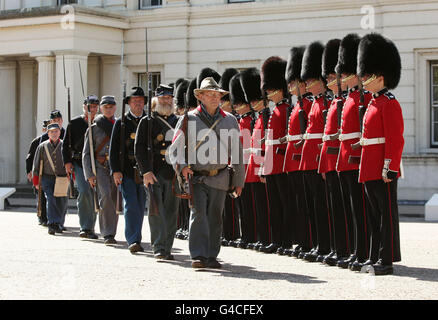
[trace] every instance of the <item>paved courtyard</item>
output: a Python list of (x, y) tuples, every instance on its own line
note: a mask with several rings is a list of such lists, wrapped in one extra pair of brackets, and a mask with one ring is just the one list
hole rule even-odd
[(177, 260), (170, 262), (156, 262), (151, 251), (148, 221), (145, 216), (143, 232), (143, 244), (147, 252), (131, 256), (124, 240), (124, 218), (120, 216), (117, 237), (119, 245), (112, 247), (105, 246), (102, 240), (91, 240), (79, 238), (78, 218), (76, 214), (67, 214), (66, 225), (68, 231), (61, 235), (51, 236), (47, 234), (47, 229), (38, 225), (35, 212), (3, 211), (0, 215), (0, 299), (127, 299), (190, 300), (194, 299), (221, 300), (226, 299), (275, 300), (362, 299), (438, 299), (438, 223), (429, 223), (417, 218), (403, 218), (400, 226), (402, 255), (402, 262), (395, 264), (395, 275), (379, 277), (326, 266), (319, 263), (310, 263), (290, 257), (264, 254), (253, 251), (227, 247), (222, 248), (219, 257), (223, 264), (223, 269), (196, 271), (191, 268), (187, 241), (175, 239), (173, 254)]

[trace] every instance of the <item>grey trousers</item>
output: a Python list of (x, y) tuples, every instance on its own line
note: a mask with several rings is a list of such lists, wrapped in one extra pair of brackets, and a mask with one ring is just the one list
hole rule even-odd
[(215, 258), (218, 256), (220, 249), (220, 241), (222, 230), (222, 213), (224, 208), (226, 193), (225, 191), (209, 187), (202, 183), (193, 184), (194, 194), (194, 206), (191, 210), (189, 226), (189, 249), (191, 258), (201, 257), (208, 258)]
[(172, 188), (172, 179), (164, 179), (159, 172), (156, 176), (158, 181), (153, 186), (154, 197), (158, 207), (159, 215), (153, 215), (149, 214), (148, 218), (151, 235), (151, 244), (153, 247), (154, 254), (159, 253), (170, 254), (173, 244), (177, 228), (177, 217), (180, 199), (173, 195)]
[(97, 179), (98, 183), (99, 203), (101, 209), (98, 217), (99, 221), (100, 232), (103, 237), (110, 236), (115, 236), (117, 228), (118, 220), (118, 216), (116, 213), (116, 209), (117, 189), (108, 169), (106, 169), (97, 165)]

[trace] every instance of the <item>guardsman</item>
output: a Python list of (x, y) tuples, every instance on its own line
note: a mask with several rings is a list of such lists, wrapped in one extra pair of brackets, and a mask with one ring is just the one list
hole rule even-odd
[(338, 266), (342, 268), (349, 268), (352, 270), (360, 271), (361, 265), (368, 259), (370, 235), (370, 228), (368, 227), (369, 203), (365, 193), (364, 185), (358, 182), (359, 168), (361, 149), (358, 143), (360, 138), (360, 108), (366, 108), (371, 98), (370, 92), (363, 92), (359, 86), (358, 76), (356, 75), (357, 57), (357, 53), (360, 37), (356, 34), (348, 34), (342, 39), (339, 50), (338, 63), (335, 69), (337, 73), (342, 75), (341, 79), (349, 87), (349, 93), (343, 107), (342, 113), (341, 132), (339, 136), (340, 144), (340, 149), (337, 164), (343, 195), (345, 211), (347, 215), (347, 221), (349, 224), (350, 251), (351, 255), (347, 260), (338, 260)]
[(326, 80), (328, 89), (336, 93), (328, 111), (324, 130), (323, 145), (321, 150), (318, 171), (322, 176), (325, 181), (327, 193), (327, 199), (330, 212), (331, 248), (330, 254), (326, 256), (323, 262), (330, 266), (336, 266), (339, 259), (347, 259), (350, 252), (346, 220), (342, 194), (339, 177), (336, 168), (336, 164), (339, 152), (339, 147), (340, 143), (338, 139), (340, 131), (341, 114), (343, 105), (346, 97), (346, 85), (341, 83), (339, 74), (334, 71), (338, 61), (338, 54), (341, 39), (333, 39), (328, 41), (324, 49), (322, 65), (323, 76)]
[[(181, 239), (187, 239), (188, 235), (188, 224), (189, 220), (190, 212), (187, 199), (180, 199), (179, 210), (177, 222), (177, 227), (176, 238)], [(186, 107), (186, 95), (190, 81), (186, 79), (181, 78), (175, 82), (176, 88), (174, 100), (175, 100), (176, 110), (176, 115), (183, 115)]]
[(313, 97), (311, 93), (306, 90), (306, 86), (300, 75), (302, 62), (305, 46), (291, 48), (288, 60), (285, 77), (288, 84), (289, 93), (298, 97), (298, 101), (293, 108), (290, 114), (288, 125), (287, 145), (284, 163), (284, 169), (288, 174), (289, 189), (290, 195), (289, 200), (289, 204), (291, 212), (294, 241), (298, 244), (293, 251), (288, 252), (289, 255), (302, 258), (305, 254), (311, 250), (313, 246), (311, 237), (310, 226), (305, 198), (303, 172), (299, 169), (301, 158), (303, 139), (303, 134), (305, 133), (308, 116), (313, 102)]
[(67, 177), (66, 171), (62, 159), (62, 151), (61, 153), (62, 141), (60, 138), (61, 130), (60, 126), (56, 123), (48, 125), (47, 131), (49, 139), (39, 145), (35, 154), (33, 166), (33, 182), (35, 187), (38, 188), (39, 182), (39, 176), (40, 160), (43, 159), (43, 171), (41, 185), (44, 191), (46, 198), (47, 207), (48, 233), (52, 235), (63, 232), (63, 226), (68, 203), (67, 194), (67, 189), (65, 189), (65, 196), (60, 196), (55, 193), (55, 182), (58, 177)]
[(72, 119), (66, 129), (65, 138), (71, 133), (71, 149), (68, 143), (62, 145), (62, 153), (67, 174), (71, 175), (74, 174), (78, 192), (78, 197), (77, 201), (80, 230), (79, 236), (84, 238), (97, 239), (97, 236), (94, 231), (97, 216), (94, 207), (94, 203), (93, 192), (88, 182), (85, 178), (82, 165), (82, 153), (84, 145), (84, 141), (85, 133), (88, 128), (88, 104), (90, 107), (92, 122), (98, 110), (99, 102), (98, 96), (90, 95), (84, 100), (83, 107), (83, 114)]
[(266, 178), (269, 200), (271, 209), (272, 243), (270, 246), (261, 248), (260, 251), (268, 253), (276, 252), (281, 255), (285, 254), (283, 250), (292, 248), (292, 228), (291, 215), (288, 209), (288, 186), (287, 175), (284, 171), (283, 165), (287, 142), (279, 140), (287, 134), (286, 125), (286, 114), (289, 107), (288, 98), (287, 84), (284, 76), (287, 63), (284, 59), (274, 56), (267, 59), (263, 64), (261, 70), (261, 86), (262, 92), (268, 100), (273, 102), (275, 106), (271, 113), (268, 124), (264, 142), (266, 146), (265, 151), (265, 156), (263, 168), (263, 174)]
[[(101, 98), (100, 105), (101, 115), (96, 116), (94, 123), (91, 127), (92, 131), (93, 142), (96, 165), (97, 181), (100, 210), (99, 219), (100, 232), (104, 240), (105, 245), (117, 244), (115, 237), (117, 229), (118, 217), (116, 210), (116, 205), (117, 189), (110, 173), (109, 162), (109, 148), (111, 136), (115, 120), (116, 102), (113, 96), (106, 95)], [(85, 141), (82, 156), (82, 161), (85, 177), (88, 181), (91, 187), (94, 188), (96, 183), (96, 176), (93, 174), (91, 162), (89, 138), (89, 129), (87, 129), (85, 136)]]
[[(153, 196), (158, 206), (158, 215), (149, 214), (148, 218), (151, 235), (151, 243), (155, 259), (175, 260), (171, 252), (177, 228), (177, 215), (179, 207), (179, 199), (173, 194), (172, 187), (172, 183), (174, 176), (174, 171), (168, 159), (168, 148), (170, 144), (178, 118), (174, 113), (173, 94), (173, 88), (162, 84), (156, 90), (157, 104), (151, 119), (145, 117), (141, 120), (137, 130), (135, 145), (135, 155), (141, 175), (143, 176), (143, 182), (147, 189), (151, 184), (153, 192), (149, 196)], [(150, 149), (147, 147), (150, 141), (152, 145)]]
[(259, 70), (255, 68), (249, 68), (241, 72), (240, 79), (241, 85), (245, 95), (245, 101), (249, 102), (251, 109), (254, 111), (250, 125), (251, 131), (250, 145), (247, 147), (243, 136), (244, 146), (244, 156), (249, 155), (248, 164), (245, 171), (245, 185), (252, 189), (254, 197), (254, 206), (256, 209), (256, 236), (257, 242), (248, 246), (253, 249), (258, 250), (262, 247), (267, 247), (271, 242), (270, 212), (266, 180), (262, 175), (261, 169), (264, 159), (265, 144), (261, 143), (265, 133), (265, 127), (269, 118), (269, 108), (265, 105), (261, 89), (261, 79)]
[[(222, 215), (227, 191), (234, 190), (235, 196), (240, 196), (244, 183), (244, 167), (242, 159), (242, 146), (239, 139), (239, 128), (236, 118), (220, 109), (220, 98), (228, 92), (221, 89), (215, 80), (211, 77), (207, 77), (202, 82), (200, 88), (193, 91), (200, 103), (197, 109), (188, 113), (188, 161), (183, 154), (177, 155), (172, 161), (174, 168), (178, 174), (182, 174), (185, 180), (189, 181), (189, 175), (193, 176), (192, 191), (193, 207), (191, 211), (189, 231), (189, 249), (193, 268), (220, 268), (221, 264), (216, 260), (220, 250), (220, 240), (222, 229)], [(173, 157), (173, 152), (184, 150), (185, 142), (185, 137), (181, 130), (184, 117), (177, 124), (170, 153)], [(234, 170), (234, 176), (230, 177), (228, 167), (230, 163)], [(225, 131), (228, 135), (218, 134)], [(208, 143), (204, 142), (208, 139)]]
[[(239, 198), (237, 199), (232, 198), (227, 193), (223, 215), (223, 236), (221, 242), (222, 246), (229, 246), (238, 247), (240, 244), (240, 240), (238, 240), (241, 234), (239, 226), (239, 220), (241, 211), (239, 204)], [(224, 90), (228, 92), (230, 91), (230, 79), (240, 71), (234, 68), (227, 68), (223, 73), (221, 77), (219, 82), (219, 86)], [(234, 111), (232, 104), (230, 102), (230, 94), (222, 95), (221, 102), (221, 109), (234, 115), (233, 111)]]
[(322, 262), (325, 255), (329, 254), (330, 248), (329, 213), (327, 206), (325, 185), (321, 175), (317, 172), (319, 161), (320, 148), (319, 147), (322, 143), (325, 121), (326, 103), (327, 99), (325, 96), (326, 87), (325, 80), (322, 76), (322, 55), (325, 47), (319, 42), (313, 42), (307, 46), (304, 53), (302, 62), (301, 77), (306, 83), (306, 90), (311, 92), (314, 96), (314, 100), (309, 114), (306, 132), (303, 137), (305, 141), (303, 147), (300, 168), (303, 172), (303, 177), (305, 185), (305, 193), (307, 206), (311, 223), (312, 238), (314, 247), (312, 251), (304, 255), (304, 259), (310, 262)]
[[(404, 144), (403, 132), (404, 128), (402, 110), (398, 101), (388, 90), (396, 88), (399, 82), (401, 74), (401, 59), (397, 48), (392, 41), (376, 33), (372, 33), (363, 37), (359, 45), (357, 72), (363, 82), (365, 88), (373, 93), (373, 97), (367, 108), (363, 121), (363, 133), (361, 141), (362, 148), (359, 181), (365, 183), (366, 191), (371, 203), (372, 210), (373, 224), (381, 232), (372, 234), (374, 238), (380, 238), (380, 242), (373, 239), (372, 245), (378, 248), (378, 255), (374, 256), (375, 249), (371, 249), (370, 260), (364, 264), (376, 263), (372, 265), (375, 275), (385, 275), (393, 273), (393, 262), (401, 261), (398, 211), (397, 198), (397, 182), (402, 170), (401, 161)], [(373, 259), (378, 258), (377, 262)]]
[[(33, 163), (35, 155), (36, 150), (40, 143), (42, 135), (47, 132), (47, 127), (50, 121), (51, 120), (44, 120), (42, 128), (42, 134), (33, 139), (29, 147), (28, 153), (26, 157), (26, 172), (28, 181), (32, 183), (33, 174), (32, 171)], [(41, 211), (41, 215), (42, 216), (38, 217), (39, 225), (47, 226), (46, 200), (44, 196), (41, 198), (42, 202)], [(36, 191), (36, 196), (38, 193)], [(38, 195), (37, 199), (38, 202)]]
[[(129, 111), (122, 117), (124, 122), (122, 131), (122, 119), (117, 119), (114, 125), (110, 143), (110, 169), (116, 186), (121, 185), (121, 189), (124, 202), (125, 237), (128, 244), (128, 248), (132, 254), (145, 251), (141, 245), (143, 220), (144, 219), (147, 196), (143, 185), (143, 181), (137, 168), (134, 152), (134, 146), (137, 128), (141, 120), (146, 114), (144, 110), (146, 99), (143, 89), (140, 87), (132, 87), (129, 95), (124, 102), (129, 105)], [(119, 154), (122, 146), (123, 154)]]
[[(240, 117), (239, 122), (239, 126), (241, 134), (241, 141), (244, 150), (248, 150), (250, 145), (251, 133), (251, 123), (253, 119), (253, 112), (245, 97), (241, 82), (241, 74), (239, 73), (234, 75), (229, 82), (230, 100), (233, 109)], [(253, 187), (250, 182), (245, 184), (240, 200), (241, 208), (240, 213), (241, 239), (238, 245), (238, 248), (247, 249), (249, 244), (254, 244), (257, 240), (257, 232), (256, 228), (257, 224), (257, 217)], [(244, 151), (243, 156), (243, 161), (247, 165), (250, 153)], [(245, 171), (247, 167), (245, 164)]]

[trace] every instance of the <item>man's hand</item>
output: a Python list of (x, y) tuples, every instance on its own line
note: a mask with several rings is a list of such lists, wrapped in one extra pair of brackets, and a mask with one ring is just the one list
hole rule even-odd
[(193, 175), (193, 171), (187, 166), (188, 167), (184, 167), (182, 170), (182, 174), (184, 178), (187, 182), (188, 179), (188, 175), (190, 175), (188, 174)]
[(237, 187), (235, 188), (235, 192), (238, 198), (239, 196), (240, 198), (243, 188), (241, 187)]
[(113, 178), (116, 186), (118, 186), (122, 184), (123, 176), (124, 175), (120, 172), (114, 172), (113, 174)]
[(326, 174), (325, 173), (321, 173), (321, 175), (324, 181), (325, 179), (326, 181)]
[(66, 163), (65, 166), (66, 171), (68, 175), (70, 175), (74, 173), (73, 170), (74, 172), (74, 168), (73, 164), (69, 162), (70, 163)]
[(150, 183), (152, 186), (155, 182), (159, 182), (158, 181), (154, 174), (151, 171), (146, 173), (143, 176), (143, 181), (145, 186), (148, 187)]
[(382, 178), (385, 183), (389, 183), (392, 182), (392, 179), (387, 179), (389, 178), (382, 177)]
[(88, 178), (88, 181), (91, 187), (94, 188), (95, 188), (96, 182), (96, 177), (93, 176), (93, 177)]
[(264, 177), (260, 177), (261, 182), (265, 184), (266, 184), (266, 178)]
[(32, 178), (33, 178), (32, 172), (30, 172), (27, 174), (27, 178), (29, 182), (32, 182)]

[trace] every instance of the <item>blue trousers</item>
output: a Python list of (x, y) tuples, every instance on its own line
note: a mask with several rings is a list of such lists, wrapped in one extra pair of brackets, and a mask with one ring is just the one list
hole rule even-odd
[(141, 243), (142, 237), (141, 233), (145, 211), (146, 202), (147, 198), (145, 190), (143, 184), (136, 184), (133, 178), (124, 177), (121, 186), (122, 194), (124, 201), (125, 234), (126, 242), (130, 245), (136, 242)]
[(85, 178), (82, 167), (81, 167), (76, 163), (74, 163), (74, 171), (77, 185), (78, 189), (78, 197), (77, 201), (80, 230), (94, 231), (97, 216), (94, 210), (94, 202), (93, 193), (91, 188), (88, 182)]
[(173, 195), (172, 188), (172, 179), (165, 179), (158, 173), (156, 177), (158, 181), (153, 186), (154, 197), (157, 204), (158, 205), (159, 215), (155, 215), (151, 216), (150, 213), (148, 218), (151, 232), (151, 243), (155, 254), (161, 252), (165, 254), (170, 254), (173, 244), (177, 228), (177, 217), (179, 206), (179, 201), (180, 199)]
[(54, 197), (55, 176), (43, 176), (42, 178), (41, 185), (44, 191), (46, 197), (47, 209), (47, 216), (48, 224), (58, 224), (62, 226), (64, 224), (65, 216), (67, 210), (68, 198), (66, 197)]
[(202, 183), (197, 183), (193, 185), (194, 193), (194, 207), (191, 211), (189, 226), (189, 249), (191, 258), (199, 257), (210, 258), (215, 258), (218, 256), (220, 249), (220, 239), (222, 231), (222, 213), (224, 208), (226, 193), (225, 191), (209, 187)]

